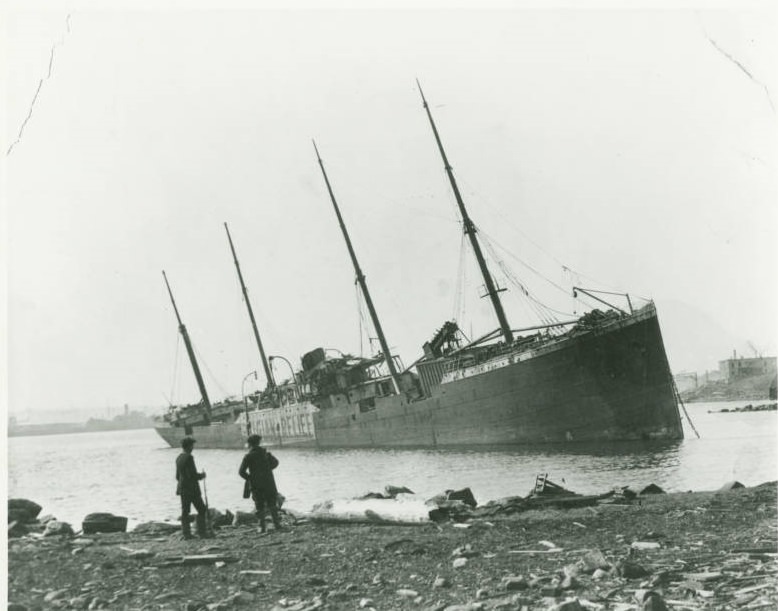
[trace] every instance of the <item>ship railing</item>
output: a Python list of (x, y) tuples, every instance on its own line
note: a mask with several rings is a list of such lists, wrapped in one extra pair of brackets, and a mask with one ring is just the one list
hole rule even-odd
[[(544, 338), (536, 335), (528, 342), (524, 342), (520, 345), (505, 346), (492, 352), (487, 353), (480, 359), (475, 355), (469, 355), (470, 359), (463, 357), (455, 358), (445, 364), (443, 376), (440, 383), (444, 384), (490, 370), (499, 368), (559, 349), (570, 341), (573, 336), (567, 334), (551, 338)], [(598, 334), (610, 330), (615, 326), (621, 327), (630, 325), (652, 316), (655, 310), (652, 303), (631, 314), (595, 327), (583, 331), (583, 333), (594, 333)]]

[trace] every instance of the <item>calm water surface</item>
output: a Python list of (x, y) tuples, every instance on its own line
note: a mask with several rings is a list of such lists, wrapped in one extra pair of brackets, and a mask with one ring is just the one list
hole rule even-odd
[[(711, 413), (746, 402), (690, 404), (686, 408), (702, 438), (697, 439), (684, 418), (687, 438), (679, 442), (638, 442), (601, 444), (575, 444), (521, 448), (421, 450), (331, 450), (273, 449), (281, 464), (275, 473), (279, 489), (287, 498), (288, 507), (304, 512), (320, 501), (333, 498), (349, 498), (370, 491), (381, 491), (386, 484), (407, 486), (425, 499), (446, 489), (470, 487), (479, 503), (506, 496), (528, 494), (538, 473), (548, 473), (550, 479), (580, 493), (601, 493), (615, 486), (628, 485), (639, 488), (653, 482), (668, 491), (711, 490), (734, 478), (749, 486), (778, 479), (778, 412)], [(131, 524), (149, 520), (174, 520), (180, 511), (175, 493), (175, 458), (180, 450), (168, 447), (152, 429), (143, 430), (9, 438), (8, 497), (30, 498), (43, 506), (43, 512), (78, 526), (87, 513), (106, 511), (130, 517)], [(221, 509), (252, 511), (252, 502), (241, 499), (242, 481), (236, 474), (244, 451), (194, 449), (198, 469), (207, 471), (206, 491), (210, 505)]]

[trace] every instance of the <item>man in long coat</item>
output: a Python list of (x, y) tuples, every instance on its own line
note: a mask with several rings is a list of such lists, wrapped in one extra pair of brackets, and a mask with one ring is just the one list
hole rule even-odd
[(189, 517), (192, 504), (197, 510), (198, 514), (196, 520), (197, 533), (201, 537), (207, 537), (206, 522), (206, 507), (203, 501), (199, 484), (199, 480), (206, 478), (205, 472), (197, 472), (192, 452), (195, 442), (194, 438), (187, 436), (181, 440), (182, 451), (176, 459), (176, 475), (177, 485), (176, 494), (181, 496), (181, 517), (183, 537), (187, 539), (192, 539), (191, 527)]
[(278, 494), (272, 470), (278, 466), (278, 460), (264, 448), (260, 447), (261, 435), (253, 434), (248, 437), (249, 452), (243, 457), (238, 474), (249, 483), (260, 525), (260, 529), (262, 533), (266, 532), (266, 526), (265, 509), (269, 509), (276, 530), (281, 529), (281, 525), (278, 510), (277, 498)]

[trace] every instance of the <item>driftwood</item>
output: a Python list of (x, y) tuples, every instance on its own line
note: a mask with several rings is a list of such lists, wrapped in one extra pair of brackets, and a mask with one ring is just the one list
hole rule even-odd
[(158, 567), (202, 565), (215, 564), (220, 562), (225, 563), (236, 562), (237, 558), (230, 556), (219, 554), (201, 554), (199, 555), (193, 555), (168, 557), (154, 565)]

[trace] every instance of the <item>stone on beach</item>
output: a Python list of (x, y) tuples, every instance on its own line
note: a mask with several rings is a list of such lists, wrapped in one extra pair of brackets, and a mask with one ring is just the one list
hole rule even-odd
[(84, 534), (106, 533), (121, 532), (126, 532), (128, 517), (117, 516), (111, 513), (102, 512), (100, 513), (91, 513), (86, 516), (82, 523), (82, 530)]
[(616, 563), (616, 570), (620, 576), (626, 579), (634, 579), (648, 576), (651, 573), (641, 565), (635, 562), (628, 560), (623, 560)]
[(44, 537), (53, 536), (73, 536), (74, 532), (70, 524), (54, 520), (47, 523), (43, 535)]
[[(769, 488), (717, 493), (655, 495), (631, 506), (605, 506), (595, 513), (586, 509), (534, 511), (524, 516), (496, 519), (488, 528), (482, 519), (471, 519), (469, 530), (456, 530), (451, 524), (418, 526), (323, 525), (311, 523), (289, 529), (294, 534), (256, 538), (250, 526), (222, 529), (213, 543), (185, 544), (176, 537), (152, 538), (132, 533), (84, 540), (33, 536), (9, 541), (9, 560), (31, 564), (12, 565), (9, 576), (10, 599), (34, 608), (86, 608), (88, 602), (100, 599), (92, 608), (186, 610), (258, 608), (294, 611), (343, 608), (496, 611), (527, 609), (665, 611), (683, 599), (692, 608), (765, 608), (776, 601), (771, 585), (776, 575), (776, 534), (767, 528), (775, 513), (775, 483)], [(182, 559), (194, 549), (206, 565), (222, 567), (217, 572), (207, 566), (186, 565)], [(661, 538), (662, 548), (630, 550), (630, 542), (651, 543)], [(65, 588), (67, 593), (49, 603), (42, 602), (45, 593)], [(182, 590), (179, 597), (158, 598), (174, 585)], [(39, 562), (47, 578), (25, 568)], [(586, 522), (587, 530), (574, 527), (572, 518)], [(154, 553), (157, 560), (138, 562), (147, 553)], [(465, 568), (453, 569), (451, 561), (464, 561)], [(225, 562), (224, 552), (240, 562)], [(379, 569), (385, 577), (370, 581)], [(765, 505), (764, 516), (755, 508)], [(117, 599), (122, 588), (129, 593)]]
[(13, 521), (8, 524), (8, 528), (7, 533), (8, 538), (16, 538), (21, 537), (27, 534), (29, 530), (26, 525), (17, 521)]
[(586, 552), (579, 562), (581, 570), (585, 573), (591, 574), (600, 569), (606, 569), (610, 568), (610, 564), (607, 560), (604, 555), (598, 548), (594, 550), (590, 550)]
[(399, 494), (414, 494), (414, 492), (408, 488), (404, 486), (386, 485), (384, 489), (385, 496), (391, 498), (395, 498)]
[(152, 521), (139, 524), (131, 531), (135, 534), (160, 535), (164, 535), (180, 531), (181, 527), (175, 524), (157, 521)]
[(37, 517), (42, 509), (42, 507), (36, 503), (27, 499), (17, 499), (8, 499), (8, 522), (15, 521), (23, 523), (33, 522)]
[(208, 508), (208, 516), (212, 527), (217, 528), (232, 525), (234, 520), (234, 514), (228, 509), (223, 512), (215, 508)]
[(250, 525), (254, 525), (258, 523), (258, 518), (255, 513), (252, 512), (236, 511), (233, 518), (232, 525), (233, 526)]
[(508, 591), (513, 591), (526, 590), (529, 586), (529, 584), (525, 577), (512, 575), (513, 576), (507, 576), (502, 578), (501, 584), (504, 589)]

